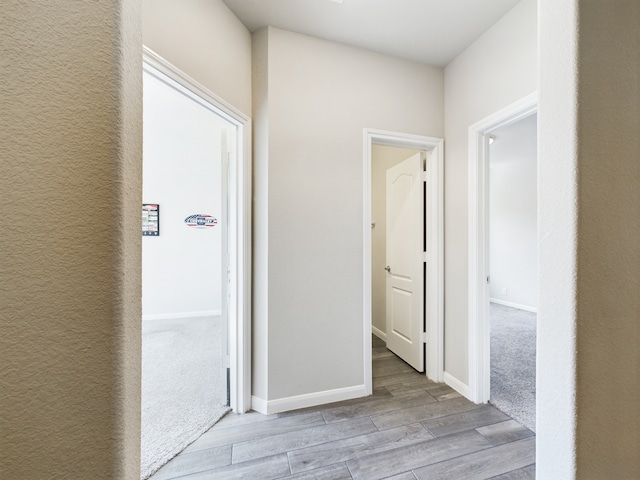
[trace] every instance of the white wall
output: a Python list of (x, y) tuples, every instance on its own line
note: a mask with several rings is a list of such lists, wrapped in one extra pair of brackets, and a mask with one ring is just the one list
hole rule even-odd
[(536, 310), (537, 304), (537, 115), (533, 115), (516, 123), (491, 132), (496, 139), (490, 148), (490, 294), (492, 301), (505, 302)]
[(268, 366), (269, 344), (268, 316), (269, 272), (268, 265), (269, 237), (268, 233), (269, 225), (269, 94), (268, 87), (269, 83), (269, 40), (268, 29), (264, 29), (252, 34), (252, 87), (253, 123), (253, 199), (252, 210), (253, 214), (252, 265), (252, 348), (252, 394), (264, 399), (268, 399)]
[(264, 139), (255, 149), (255, 202), (262, 210), (255, 209), (254, 240), (261, 247), (255, 249), (255, 280), (254, 306), (256, 329), (268, 338), (268, 343), (254, 359), (254, 367), (268, 370), (268, 386), (254, 381), (254, 394), (266, 401), (363, 385), (363, 239), (363, 129), (367, 127), (439, 137), (442, 133), (442, 70), (385, 56), (368, 51), (276, 29), (270, 28), (253, 37), (259, 44), (253, 53), (265, 56), (260, 72), (254, 72), (256, 104), (262, 107), (266, 118), (255, 125), (256, 137)]
[(144, 44), (188, 75), (245, 114), (251, 116), (251, 36), (246, 28), (221, 0), (142, 0), (143, 8), (143, 36)]
[(468, 384), (468, 297), (467, 282), (468, 270), (467, 187), (468, 131), (469, 126), (537, 90), (537, 8), (535, 0), (523, 0), (445, 68), (445, 184), (444, 188), (445, 250), (445, 371), (463, 384)]
[(539, 103), (540, 191), (540, 287), (538, 320), (537, 415), (537, 474), (539, 478), (594, 479), (608, 478), (637, 479), (640, 471), (640, 418), (638, 407), (640, 395), (640, 241), (640, 144), (637, 133), (640, 128), (639, 52), (640, 38), (640, 3), (635, 1), (602, 2), (582, 0), (570, 2), (540, 0), (540, 44), (541, 78)]
[[(143, 236), (142, 302), (143, 319), (221, 315), (222, 246), (223, 218), (221, 161), (222, 157), (222, 138), (230, 128), (228, 123), (206, 108), (149, 73), (144, 72), (144, 138), (143, 203), (160, 203), (160, 237)], [(217, 226), (201, 229), (187, 226), (183, 220), (191, 214), (209, 214), (219, 220)]]
[(371, 234), (372, 251), (372, 326), (380, 332), (386, 334), (386, 273), (384, 269), (386, 265), (386, 170), (417, 153), (417, 150), (379, 145), (372, 145), (371, 202), (372, 220), (376, 225)]

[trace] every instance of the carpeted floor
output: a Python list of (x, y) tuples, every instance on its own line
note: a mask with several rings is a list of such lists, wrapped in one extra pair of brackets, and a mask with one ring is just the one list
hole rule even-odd
[(535, 432), (536, 389), (535, 385), (536, 353), (536, 321), (537, 317), (535, 313), (491, 303), (490, 310), (491, 334), (491, 386), (490, 403), (505, 413)]
[(222, 364), (222, 333), (220, 316), (169, 320), (148, 320), (142, 322), (142, 409), (141, 478), (147, 478), (165, 463), (191, 443), (220, 419), (229, 409), (225, 406), (227, 401), (226, 374)]

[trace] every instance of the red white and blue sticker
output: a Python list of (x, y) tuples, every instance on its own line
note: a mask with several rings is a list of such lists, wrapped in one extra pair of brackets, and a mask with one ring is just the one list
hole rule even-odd
[(202, 214), (194, 214), (185, 218), (184, 222), (187, 226), (197, 228), (210, 228), (215, 226), (219, 222), (216, 218), (210, 215)]

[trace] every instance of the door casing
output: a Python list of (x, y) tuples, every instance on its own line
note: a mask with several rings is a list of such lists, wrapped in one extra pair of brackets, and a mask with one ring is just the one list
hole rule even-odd
[(220, 115), (236, 127), (237, 131), (236, 141), (227, 145), (230, 155), (228, 166), (228, 265), (229, 273), (228, 296), (228, 315), (230, 319), (228, 337), (229, 341), (230, 395), (230, 405), (234, 412), (243, 413), (251, 408), (251, 223), (251, 119), (230, 105), (147, 47), (143, 47), (143, 68), (154, 69), (167, 77), (211, 107)]
[(372, 394), (371, 339), (372, 329), (371, 254), (372, 250), (371, 239), (371, 192), (372, 144), (427, 151), (427, 190), (425, 220), (427, 226), (427, 276), (425, 284), (426, 314), (426, 327), (427, 347), (425, 361), (426, 377), (438, 382), (443, 380), (443, 353), (444, 336), (443, 313), (443, 165), (443, 139), (374, 129), (364, 129), (363, 140), (363, 274), (363, 341), (364, 381), (367, 394)]
[(537, 91), (527, 96), (469, 127), (468, 178), (468, 316), (469, 381), (468, 390), (460, 392), (475, 403), (488, 403), (490, 396), (490, 335), (489, 312), (489, 193), (489, 132), (501, 127), (512, 124), (537, 112)]

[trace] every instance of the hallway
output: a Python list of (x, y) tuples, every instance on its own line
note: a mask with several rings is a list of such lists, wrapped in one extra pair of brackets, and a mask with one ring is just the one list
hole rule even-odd
[(533, 433), (490, 405), (476, 405), (466, 400), (448, 386), (427, 380), (385, 348), (384, 342), (373, 337), (373, 360), (374, 394), (369, 397), (269, 416), (251, 412), (245, 415), (229, 414), (155, 474), (151, 480), (193, 479), (357, 479), (370, 480), (391, 478), (395, 480), (448, 479), (457, 480), (462, 479), (527, 480), (535, 478), (535, 438)]

